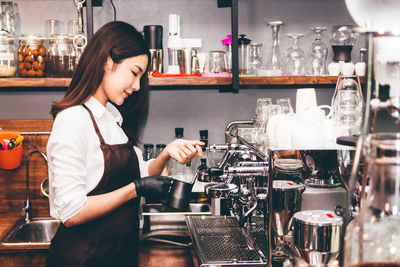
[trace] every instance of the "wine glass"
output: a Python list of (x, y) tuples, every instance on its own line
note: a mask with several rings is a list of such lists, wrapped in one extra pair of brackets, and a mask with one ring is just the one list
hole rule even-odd
[(293, 39), (293, 45), (286, 50), (286, 64), (287, 74), (290, 75), (304, 75), (305, 73), (305, 55), (304, 51), (300, 48), (298, 46), (298, 39), (304, 36), (304, 34), (298, 33), (299, 34), (293, 33), (289, 33), (291, 34), (287, 34), (288, 37)]
[(321, 33), (325, 31), (328, 28), (324, 27), (311, 27), (310, 30), (312, 30), (316, 35), (316, 37), (312, 44), (311, 48), (310, 59), (310, 74), (315, 75), (322, 75), (326, 74), (326, 63), (328, 52), (328, 48), (326, 44), (321, 40)]

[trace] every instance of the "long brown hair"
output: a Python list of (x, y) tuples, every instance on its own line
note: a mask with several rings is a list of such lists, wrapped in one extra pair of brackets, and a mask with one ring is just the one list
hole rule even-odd
[[(70, 84), (63, 99), (58, 102), (54, 102), (51, 109), (51, 113), (54, 119), (60, 111), (67, 108), (85, 103), (96, 91), (103, 79), (104, 73), (104, 67), (108, 56), (117, 64), (127, 58), (145, 54), (149, 57), (149, 51), (145, 43), (143, 36), (131, 25), (124, 22), (117, 21), (108, 23), (100, 28), (89, 41), (81, 56), (78, 64), (75, 70)], [(121, 106), (115, 105), (121, 113), (123, 119), (123, 123), (122, 127), (130, 139), (135, 145), (139, 142), (138, 138), (147, 118), (149, 101), (148, 82), (147, 71), (142, 77), (140, 83), (140, 90), (134, 93), (127, 98)]]

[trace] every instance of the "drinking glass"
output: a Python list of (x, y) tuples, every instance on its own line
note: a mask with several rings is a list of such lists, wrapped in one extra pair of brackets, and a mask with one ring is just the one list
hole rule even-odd
[(310, 73), (312, 75), (322, 75), (326, 74), (326, 62), (328, 53), (328, 49), (326, 44), (321, 40), (321, 34), (328, 28), (324, 27), (313, 27), (309, 28), (316, 34), (316, 37), (312, 44), (311, 49), (309, 65)]
[(226, 63), (225, 52), (223, 51), (210, 51), (208, 54), (208, 58), (207, 60), (208, 66), (210, 73), (221, 73), (226, 71)]
[(277, 100), (277, 104), (281, 107), (281, 113), (284, 114), (293, 114), (294, 112), (294, 110), (291, 104), (291, 99), (289, 98), (281, 98)]
[(261, 123), (261, 121), (263, 121), (264, 116), (266, 116), (269, 106), (272, 105), (272, 99), (270, 98), (258, 98), (257, 101), (255, 119), (255, 127), (259, 127)]
[(299, 38), (303, 37), (305, 35), (301, 33), (297, 34), (291, 33), (293, 34), (287, 34), (288, 37), (293, 39), (293, 43), (292, 47), (288, 48), (286, 51), (286, 67), (287, 71), (286, 71), (288, 75), (304, 75), (305, 73), (305, 55), (304, 51), (300, 48), (298, 46), (298, 42)]

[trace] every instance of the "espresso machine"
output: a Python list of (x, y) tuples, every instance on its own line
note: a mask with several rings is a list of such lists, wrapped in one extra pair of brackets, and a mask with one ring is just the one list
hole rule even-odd
[(272, 204), (269, 199), (272, 186), (269, 176), (269, 157), (260, 152), (247, 142), (232, 142), (228, 144), (212, 145), (207, 146), (207, 152), (223, 152), (224, 154), (217, 166), (209, 167), (206, 173), (202, 172), (202, 179), (210, 181), (205, 187), (205, 192), (211, 201), (212, 216), (187, 216), (186, 221), (191, 236), (194, 249), (199, 262), (200, 266), (261, 266), (270, 265), (272, 248), (271, 237)]

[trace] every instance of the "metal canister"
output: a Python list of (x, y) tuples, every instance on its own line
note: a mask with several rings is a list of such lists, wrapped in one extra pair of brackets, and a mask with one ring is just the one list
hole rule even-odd
[(333, 211), (327, 210), (308, 210), (297, 212), (293, 217), (294, 244), (300, 253), (303, 259), (311, 265), (319, 266), (322, 265), (328, 265), (337, 258), (339, 251), (340, 236), (343, 222), (342, 217), (337, 216)]
[(274, 180), (273, 183), (272, 204), (273, 214), (273, 225), (276, 231), (276, 233), (279, 237), (283, 237), (288, 231), (288, 224), (290, 220), (294, 213), (300, 211), (301, 207), (302, 194), (306, 187), (302, 184), (298, 184), (288, 180)]

